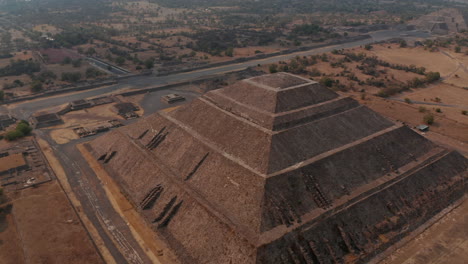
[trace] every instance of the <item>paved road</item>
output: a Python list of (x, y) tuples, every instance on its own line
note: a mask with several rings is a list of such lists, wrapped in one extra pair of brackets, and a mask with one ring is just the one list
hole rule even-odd
[(107, 93), (115, 92), (124, 88), (131, 89), (139, 89), (154, 86), (183, 81), (188, 81), (207, 76), (242, 70), (247, 68), (256, 66), (259, 64), (268, 64), (293, 58), (297, 56), (307, 56), (331, 51), (334, 49), (343, 49), (355, 47), (378, 41), (381, 41), (403, 36), (408, 39), (415, 38), (426, 38), (431, 36), (425, 32), (415, 31), (402, 32), (400, 31), (379, 31), (371, 34), (372, 38), (364, 40), (336, 45), (300, 52), (245, 62), (223, 66), (195, 71), (165, 76), (140, 76), (124, 80), (115, 85), (109, 86), (72, 94), (67, 94), (15, 104), (10, 110), (13, 115), (23, 119), (29, 118), (31, 114), (42, 109), (60, 105), (71, 101), (96, 96)]
[[(467, 106), (459, 105), (454, 105), (439, 103), (432, 102), (418, 101), (411, 100), (411, 103), (418, 104), (435, 106), (446, 107), (456, 108), (468, 110), (468, 108)], [(390, 100), (402, 102), (406, 102), (406, 99), (396, 98), (391, 97), (393, 98), (387, 98)]]

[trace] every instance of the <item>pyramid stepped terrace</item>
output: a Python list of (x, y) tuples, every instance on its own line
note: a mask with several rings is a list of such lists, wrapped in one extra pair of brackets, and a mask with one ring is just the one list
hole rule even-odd
[(154, 230), (156, 235), (165, 241), (181, 263), (365, 263), (425, 223), (446, 208), (463, 198), (466, 192), (467, 160), (457, 152), (436, 145), (406, 126), (394, 123), (348, 97), (340, 95), (313, 81), (285, 73), (277, 73), (246, 79), (225, 88), (213, 91), (169, 113), (159, 112), (132, 125), (115, 130), (88, 143), (86, 147), (120, 186), (122, 191)]

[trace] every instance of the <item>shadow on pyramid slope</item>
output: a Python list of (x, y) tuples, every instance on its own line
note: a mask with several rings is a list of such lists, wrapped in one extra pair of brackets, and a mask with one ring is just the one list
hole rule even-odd
[(229, 87), (213, 91), (170, 113), (158, 113), (144, 119), (133, 125), (116, 130), (90, 142), (87, 147), (116, 181), (135, 207), (184, 263), (355, 263), (364, 262), (381, 252), (441, 211), (464, 196), (468, 165), (466, 159), (456, 152), (437, 146), (407, 127), (395, 124), (353, 100), (339, 95), (310, 80), (284, 73), (280, 73), (243, 80)]

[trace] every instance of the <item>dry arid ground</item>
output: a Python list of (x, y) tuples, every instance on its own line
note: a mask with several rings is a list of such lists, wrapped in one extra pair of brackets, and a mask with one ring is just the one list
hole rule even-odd
[[(367, 106), (373, 110), (393, 120), (403, 122), (412, 127), (414, 127), (423, 123), (423, 118), (426, 113), (421, 113), (418, 106), (397, 101), (393, 101), (388, 99), (384, 99), (377, 97), (373, 97), (365, 100), (361, 100), (361, 103)], [(430, 127), (430, 131), (437, 133), (442, 134), (462, 142), (468, 142), (468, 124), (455, 121), (444, 117), (443, 114), (438, 114), (433, 111), (435, 118), (435, 123)], [(426, 108), (430, 109), (433, 107), (428, 107)], [(458, 114), (461, 116), (466, 117), (460, 114)]]
[(381, 264), (434, 264), (438, 263), (461, 264), (467, 263), (468, 257), (468, 202), (466, 199), (462, 204), (446, 215), (415, 238), (382, 261)]
[(112, 110), (113, 104), (107, 104), (99, 106), (82, 110), (70, 112), (62, 116), (63, 124), (54, 127), (55, 129), (51, 131), (50, 135), (54, 141), (59, 144), (65, 144), (75, 139), (79, 138), (73, 130), (73, 128), (84, 126), (90, 126), (94, 125), (114, 119), (124, 119), (119, 116)]
[(425, 67), (429, 71), (435, 71), (440, 72), (443, 77), (449, 75), (454, 72), (457, 68), (457, 63), (452, 59), (448, 56), (440, 52), (431, 52), (428, 50), (426, 50), (422, 47), (408, 48), (399, 48), (398, 45), (392, 44), (393, 45), (384, 44), (382, 45), (375, 45), (371, 53), (388, 62), (393, 63), (407, 65), (415, 65), (419, 67)]
[(57, 181), (53, 181), (34, 188), (28, 188), (10, 196), (12, 207), (11, 211), (0, 224), (0, 252), (2, 263), (18, 264), (23, 263), (104, 263), (101, 258)]

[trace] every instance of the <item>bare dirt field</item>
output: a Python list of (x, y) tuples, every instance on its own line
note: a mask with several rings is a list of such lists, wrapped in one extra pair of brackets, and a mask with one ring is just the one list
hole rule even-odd
[(61, 117), (65, 123), (55, 128), (67, 128), (79, 126), (82, 126), (86, 124), (90, 124), (98, 122), (106, 121), (114, 119), (123, 119), (117, 115), (115, 111), (111, 110), (114, 104), (107, 104), (95, 107), (77, 111), (73, 111), (66, 114)]
[(65, 144), (71, 141), (79, 138), (77, 134), (71, 129), (58, 129), (51, 131), (50, 135), (53, 140), (58, 144)]
[(40, 50), (41, 55), (46, 58), (46, 62), (51, 64), (55, 64), (60, 63), (67, 57), (71, 59), (78, 59), (82, 57), (82, 56), (75, 52), (71, 50), (63, 49), (54, 49), (50, 48), (52, 49), (46, 49)]
[(36, 31), (43, 33), (49, 33), (53, 35), (57, 34), (61, 32), (62, 32), (62, 30), (52, 25), (48, 24), (42, 24), (35, 26), (33, 29)]
[[(400, 99), (409, 98), (414, 104), (414, 106), (420, 107), (434, 112), (437, 108), (442, 111), (437, 115), (468, 125), (468, 115), (462, 114), (462, 111), (468, 111), (468, 90), (455, 86), (443, 83), (442, 83), (425, 88), (417, 89), (411, 92), (406, 92), (395, 97)], [(431, 105), (419, 104), (418, 102), (435, 104)]]
[(6, 218), (6, 224), (2, 223), (0, 231), (3, 242), (0, 245), (0, 252), (2, 256), (2, 263), (103, 263), (101, 258), (56, 180), (34, 188), (29, 188), (13, 194), (10, 196), (13, 206), (11, 212)]
[[(423, 124), (423, 118), (426, 113), (421, 113), (418, 106), (397, 101), (394, 101), (377, 97), (370, 97), (365, 100), (361, 100), (360, 102), (375, 111), (391, 119), (403, 122), (412, 127)], [(431, 109), (430, 111), (435, 117), (435, 123), (430, 127), (430, 131), (449, 137), (461, 142), (468, 142), (468, 124), (459, 122), (445, 117), (443, 113), (437, 113)]]
[[(442, 76), (446, 76), (451, 74), (457, 70), (458, 65), (456, 61), (445, 55), (440, 52), (431, 52), (426, 50), (422, 47), (410, 48), (399, 48), (399, 46), (395, 44), (390, 45), (377, 45), (373, 49), (372, 53), (384, 60), (391, 63), (407, 65), (415, 65), (419, 67), (425, 67), (429, 71), (435, 71), (440, 72)], [(389, 46), (392, 48), (387, 48)]]
[(5, 216), (0, 216), (0, 254), (2, 257), (2, 263), (7, 264), (20, 264), (24, 263), (24, 255), (22, 245), (16, 229), (15, 221), (13, 216), (11, 213), (11, 209)]
[(433, 264), (438, 263), (465, 264), (468, 257), (468, 202), (466, 199), (462, 204), (446, 215), (422, 233), (382, 261), (380, 264)]

